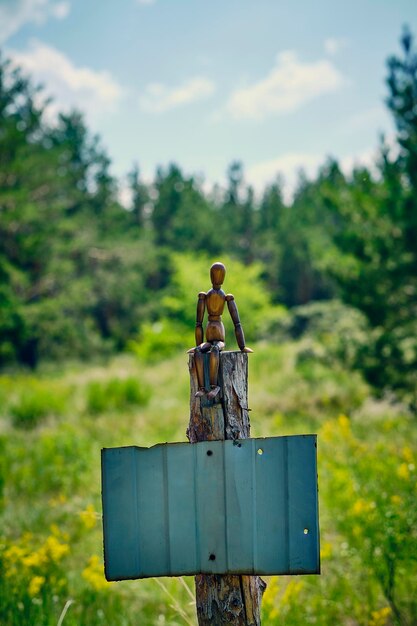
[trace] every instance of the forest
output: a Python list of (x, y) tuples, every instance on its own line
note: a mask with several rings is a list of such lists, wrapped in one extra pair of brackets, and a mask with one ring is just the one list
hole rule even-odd
[[(9, 626), (68, 624), (157, 625), (194, 624), (192, 579), (107, 584), (102, 573), (99, 450), (106, 445), (131, 445), (139, 433), (143, 445), (184, 439), (187, 420), (188, 376), (185, 351), (194, 344), (196, 293), (209, 287), (209, 266), (218, 259), (227, 266), (226, 289), (236, 297), (248, 344), (252, 347), (249, 390), (253, 409), (253, 436), (318, 432), (323, 576), (270, 578), (263, 602), (263, 624), (372, 626), (417, 625), (417, 512), (416, 508), (417, 380), (417, 49), (411, 31), (403, 30), (401, 54), (386, 60), (386, 104), (396, 128), (395, 142), (381, 136), (374, 164), (344, 173), (337, 161), (329, 157), (313, 180), (301, 173), (292, 200), (285, 200), (280, 176), (259, 195), (245, 182), (244, 164), (232, 161), (227, 171), (227, 186), (207, 190), (201, 177), (185, 175), (176, 162), (159, 167), (152, 182), (146, 184), (136, 163), (129, 172), (130, 207), (121, 206), (118, 182), (111, 174), (111, 159), (77, 110), (51, 120), (43, 90), (2, 55), (0, 61), (0, 623)], [(227, 348), (236, 349), (229, 323)]]

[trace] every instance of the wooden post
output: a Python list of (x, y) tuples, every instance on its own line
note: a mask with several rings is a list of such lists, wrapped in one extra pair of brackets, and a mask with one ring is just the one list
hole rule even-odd
[[(187, 435), (191, 443), (202, 441), (232, 439), (244, 439), (250, 437), (250, 425), (247, 396), (248, 354), (241, 352), (220, 352), (219, 384), (221, 391), (214, 401), (209, 401), (206, 397), (196, 398), (195, 394), (198, 389), (198, 382), (194, 362), (194, 354), (190, 354), (189, 360), (190, 380), (190, 419)], [(204, 574), (195, 576), (197, 614), (199, 626), (260, 626), (260, 611), (262, 595), (266, 587), (265, 583), (259, 576), (237, 575), (209, 575)], [(208, 366), (208, 355), (204, 356)], [(205, 363), (205, 370), (209, 370)]]

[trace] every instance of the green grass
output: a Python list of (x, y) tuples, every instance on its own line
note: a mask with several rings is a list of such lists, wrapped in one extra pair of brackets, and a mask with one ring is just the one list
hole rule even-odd
[[(17, 395), (11, 394), (8, 410), (14, 426), (25, 430), (33, 429), (49, 417), (57, 416), (61, 416), (65, 414), (71, 390), (67, 386), (58, 384), (54, 381), (39, 380), (33, 377), (23, 377), (21, 384), (21, 389)], [(11, 382), (6, 380), (7, 384), (3, 384), (3, 394), (7, 387), (13, 388)], [(5, 402), (6, 404), (8, 399), (6, 396)]]
[(150, 396), (150, 389), (145, 387), (136, 377), (130, 376), (126, 378), (114, 378), (105, 381), (97, 380), (88, 383), (86, 391), (86, 411), (92, 415), (96, 415), (108, 411), (113, 411), (124, 412), (133, 407), (143, 406), (148, 403)]
[[(100, 484), (100, 448), (133, 444), (147, 446), (162, 442), (184, 441), (189, 417), (189, 378), (186, 352), (164, 361), (145, 365), (133, 355), (123, 355), (104, 365), (88, 366), (72, 364), (60, 371), (46, 369), (35, 376), (0, 376), (1, 417), (0, 422), (0, 623), (6, 626), (56, 625), (65, 608), (64, 626), (126, 625), (167, 626), (196, 623), (192, 596), (193, 582), (191, 578), (132, 581), (108, 584), (103, 577)], [(263, 604), (263, 624), (307, 625), (380, 626), (411, 623), (417, 611), (412, 589), (416, 587), (416, 519), (415, 506), (416, 425), (404, 408), (374, 399), (360, 377), (316, 358), (305, 342), (280, 345), (257, 344), (249, 361), (249, 400), (253, 437), (317, 432), (319, 436), (319, 466), (322, 555), (322, 576), (270, 578)], [(389, 580), (390, 567), (394, 569), (394, 582)]]

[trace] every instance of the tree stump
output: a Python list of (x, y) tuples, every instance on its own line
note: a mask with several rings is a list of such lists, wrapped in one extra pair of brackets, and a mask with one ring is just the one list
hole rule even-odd
[[(187, 435), (191, 443), (202, 441), (233, 439), (244, 439), (250, 437), (250, 426), (247, 391), (248, 354), (240, 352), (220, 352), (219, 383), (221, 391), (212, 402), (205, 397), (195, 398), (198, 385), (193, 353), (189, 359), (190, 381), (190, 419)], [(259, 576), (199, 574), (195, 577), (197, 614), (199, 626), (260, 626), (260, 611), (262, 595), (266, 587), (265, 583)], [(205, 372), (208, 371), (208, 353), (205, 357)]]

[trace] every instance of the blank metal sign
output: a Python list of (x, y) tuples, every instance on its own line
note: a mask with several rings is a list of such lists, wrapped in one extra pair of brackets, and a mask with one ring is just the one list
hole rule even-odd
[(312, 574), (320, 572), (316, 447), (316, 435), (297, 436), (158, 445), (150, 448), (130, 447), (102, 449), (102, 489), (105, 569), (107, 580), (132, 579), (159, 576), (189, 575), (198, 573), (287, 574)]

